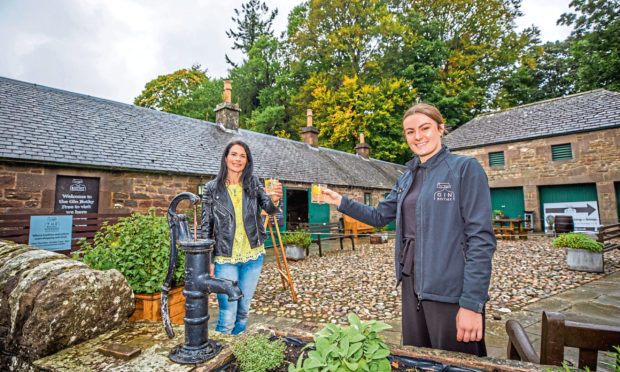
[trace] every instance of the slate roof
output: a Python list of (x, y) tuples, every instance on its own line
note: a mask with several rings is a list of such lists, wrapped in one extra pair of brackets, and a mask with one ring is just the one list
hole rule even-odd
[(277, 176), (283, 181), (388, 189), (392, 188), (396, 179), (406, 170), (404, 166), (373, 159), (367, 160), (357, 155), (321, 147), (313, 148), (307, 144), (241, 129), (236, 132), (225, 131), (221, 125), (158, 111), (0, 77), (0, 160), (11, 160), (112, 169), (214, 176), (219, 169), (221, 155), (226, 144), (233, 139), (241, 139), (249, 145), (255, 160), (255, 174), (259, 177)]
[(601, 89), (586, 92), (553, 99), (546, 100), (496, 112), (478, 116), (455, 130), (445, 137), (443, 142), (452, 150), (472, 148), (501, 143), (513, 142), (538, 138), (564, 135), (573, 133), (620, 127), (620, 93)]

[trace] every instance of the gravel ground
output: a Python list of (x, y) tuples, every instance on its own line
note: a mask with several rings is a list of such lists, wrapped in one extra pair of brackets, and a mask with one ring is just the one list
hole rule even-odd
[[(314, 254), (302, 261), (288, 262), (299, 302), (293, 303), (290, 291), (284, 291), (277, 270), (276, 262), (265, 262), (252, 305), (251, 313), (272, 315), (315, 322), (348, 323), (346, 316), (352, 310), (364, 320), (389, 320), (401, 317), (401, 299), (400, 288), (395, 288), (393, 258), (394, 240), (386, 244), (375, 246), (364, 244), (357, 246), (356, 251), (347, 250), (330, 252), (321, 258)], [(566, 269), (564, 250), (552, 247), (552, 238), (536, 236), (527, 240), (513, 241), (499, 241), (493, 260), (493, 271), (486, 312), (489, 317), (499, 312), (515, 311), (528, 304), (600, 278), (600, 274), (571, 271)], [(605, 274), (620, 270), (620, 250), (605, 253)]]

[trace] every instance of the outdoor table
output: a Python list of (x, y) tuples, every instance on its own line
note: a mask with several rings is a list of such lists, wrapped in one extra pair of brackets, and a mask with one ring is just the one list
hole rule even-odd
[(515, 236), (517, 236), (521, 239), (527, 239), (526, 231), (524, 224), (527, 220), (521, 219), (496, 218), (492, 220), (494, 224), (494, 230), (497, 234), (499, 231), (498, 237), (505, 237), (509, 239), (514, 239)]

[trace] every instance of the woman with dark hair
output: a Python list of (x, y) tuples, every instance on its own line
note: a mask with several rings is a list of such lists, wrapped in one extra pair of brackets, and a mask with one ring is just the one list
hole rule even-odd
[(403, 131), (408, 145), (416, 156), (407, 163), (408, 170), (397, 181), (390, 194), (376, 208), (359, 203), (330, 190), (323, 189), (328, 203), (337, 206), (339, 211), (365, 223), (379, 227), (396, 220), (395, 264), (397, 285), (402, 282), (402, 322), (403, 344), (469, 353), (480, 356), (487, 355), (484, 340), (484, 313), (491, 273), (491, 261), (497, 243), (492, 229), (490, 193), (486, 173), (474, 158), (452, 154), (440, 141), (445, 129), (441, 113), (433, 106), (421, 103), (410, 108), (403, 117)]
[(276, 184), (274, 193), (270, 196), (266, 194), (257, 178), (253, 174), (253, 159), (248, 145), (241, 141), (237, 140), (229, 143), (223, 152), (220, 169), (216, 179), (207, 183), (203, 191), (202, 208), (202, 238), (215, 240), (214, 251), (210, 272), (216, 277), (237, 281), (244, 297), (237, 302), (228, 302), (227, 294), (218, 294), (219, 314), (216, 331), (235, 335), (243, 332), (246, 328), (250, 305), (262, 268), (265, 241), (267, 237), (261, 216), (261, 210), (274, 215), (278, 210), (277, 205), (283, 194), (281, 184)]

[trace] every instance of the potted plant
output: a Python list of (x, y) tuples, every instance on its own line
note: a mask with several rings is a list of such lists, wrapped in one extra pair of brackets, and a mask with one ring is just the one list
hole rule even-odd
[(298, 230), (290, 233), (284, 233), (281, 235), (282, 243), (285, 247), (285, 251), (287, 259), (296, 261), (305, 259), (306, 255), (305, 254), (306, 250), (312, 242), (311, 236), (308, 233)]
[(495, 219), (500, 219), (505, 218), (505, 215), (503, 210), (502, 210), (497, 209), (493, 210), (493, 215)]
[(603, 245), (582, 233), (570, 233), (563, 234), (553, 240), (554, 247), (565, 247), (567, 252), (566, 259), (568, 269), (578, 271), (595, 272), (600, 273), (604, 271), (603, 252), (602, 254)]
[(370, 243), (373, 244), (380, 244), (387, 243), (388, 239), (387, 226), (382, 226), (384, 227), (375, 227), (373, 228), (373, 232), (370, 236)]
[[(129, 217), (120, 217), (118, 223), (112, 225), (104, 224), (95, 235), (93, 245), (83, 239), (79, 242), (80, 250), (74, 255), (74, 259), (80, 259), (92, 268), (99, 270), (115, 269), (122, 273), (136, 294), (136, 309), (130, 318), (131, 321), (142, 319), (161, 320), (160, 299), (161, 299), (160, 288), (167, 273), (170, 248), (169, 227), (165, 217), (156, 216), (154, 209), (150, 209), (146, 215), (134, 214)], [(183, 286), (177, 286), (168, 293), (169, 308), (171, 321), (176, 324), (183, 324), (185, 299), (182, 294)], [(185, 255), (180, 251), (173, 279), (175, 283), (181, 283), (184, 277)]]

